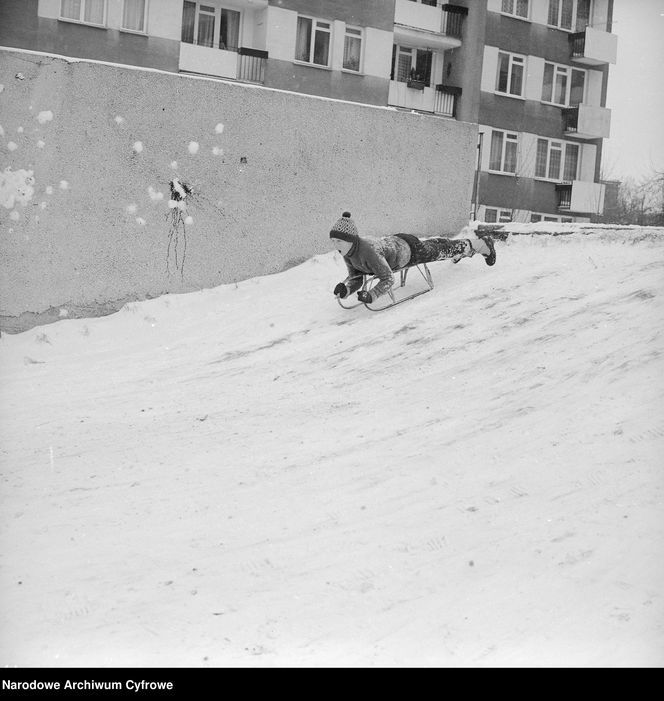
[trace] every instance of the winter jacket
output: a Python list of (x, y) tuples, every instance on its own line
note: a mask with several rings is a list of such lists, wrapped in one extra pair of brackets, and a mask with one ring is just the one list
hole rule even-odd
[(379, 278), (379, 283), (370, 290), (374, 300), (388, 291), (394, 284), (393, 272), (407, 266), (411, 259), (411, 249), (407, 241), (396, 235), (378, 238), (372, 237), (359, 237), (350, 250), (344, 257), (345, 264), (348, 270), (348, 276), (344, 282), (350, 294), (362, 287), (363, 278), (364, 274), (375, 275)]

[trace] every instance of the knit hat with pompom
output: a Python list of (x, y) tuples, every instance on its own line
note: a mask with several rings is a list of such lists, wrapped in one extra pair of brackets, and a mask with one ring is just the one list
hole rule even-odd
[(330, 232), (330, 238), (340, 239), (352, 243), (356, 242), (359, 235), (357, 227), (351, 218), (350, 212), (344, 212), (341, 218), (335, 223)]

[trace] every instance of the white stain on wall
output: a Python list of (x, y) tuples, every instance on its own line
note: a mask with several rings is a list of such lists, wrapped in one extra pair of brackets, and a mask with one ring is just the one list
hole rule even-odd
[(0, 204), (8, 209), (12, 209), (19, 203), (25, 206), (32, 198), (34, 194), (34, 185), (35, 181), (33, 171), (21, 169), (14, 171), (7, 167), (4, 172), (0, 173)]
[(39, 113), (36, 118), (40, 124), (44, 124), (53, 120), (53, 112), (49, 110), (46, 110)]
[(148, 193), (152, 201), (158, 201), (163, 200), (164, 196), (163, 192), (157, 191), (151, 186), (149, 186), (148, 189)]

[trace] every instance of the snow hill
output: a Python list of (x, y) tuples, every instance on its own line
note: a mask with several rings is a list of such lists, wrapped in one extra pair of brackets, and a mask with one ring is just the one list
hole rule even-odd
[(498, 263), (489, 269), (480, 258), (431, 264), (436, 290), (387, 312), (343, 311), (330, 292), (346, 274), (338, 253), (322, 255), (280, 274), (195, 293), (132, 303), (110, 317), (63, 321), (0, 339), (2, 507), (0, 511), (0, 664), (7, 666), (254, 666), (660, 666), (664, 665), (663, 404), (664, 231), (596, 229), (577, 233), (562, 236), (514, 235), (497, 244)]

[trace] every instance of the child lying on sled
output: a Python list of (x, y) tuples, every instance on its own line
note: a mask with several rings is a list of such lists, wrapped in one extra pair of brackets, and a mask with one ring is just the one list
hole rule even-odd
[(440, 260), (451, 259), (456, 263), (463, 257), (472, 257), (476, 252), (484, 256), (486, 264), (490, 266), (495, 265), (496, 255), (493, 241), (490, 236), (474, 239), (450, 239), (442, 237), (419, 238), (410, 234), (397, 234), (379, 238), (359, 236), (357, 228), (349, 212), (345, 212), (330, 231), (330, 237), (335, 247), (343, 256), (348, 272), (348, 277), (334, 288), (334, 295), (342, 299), (362, 287), (364, 275), (376, 275), (380, 280), (370, 291), (358, 291), (359, 302), (371, 303), (391, 289), (394, 284), (393, 272), (409, 266), (424, 264)]

